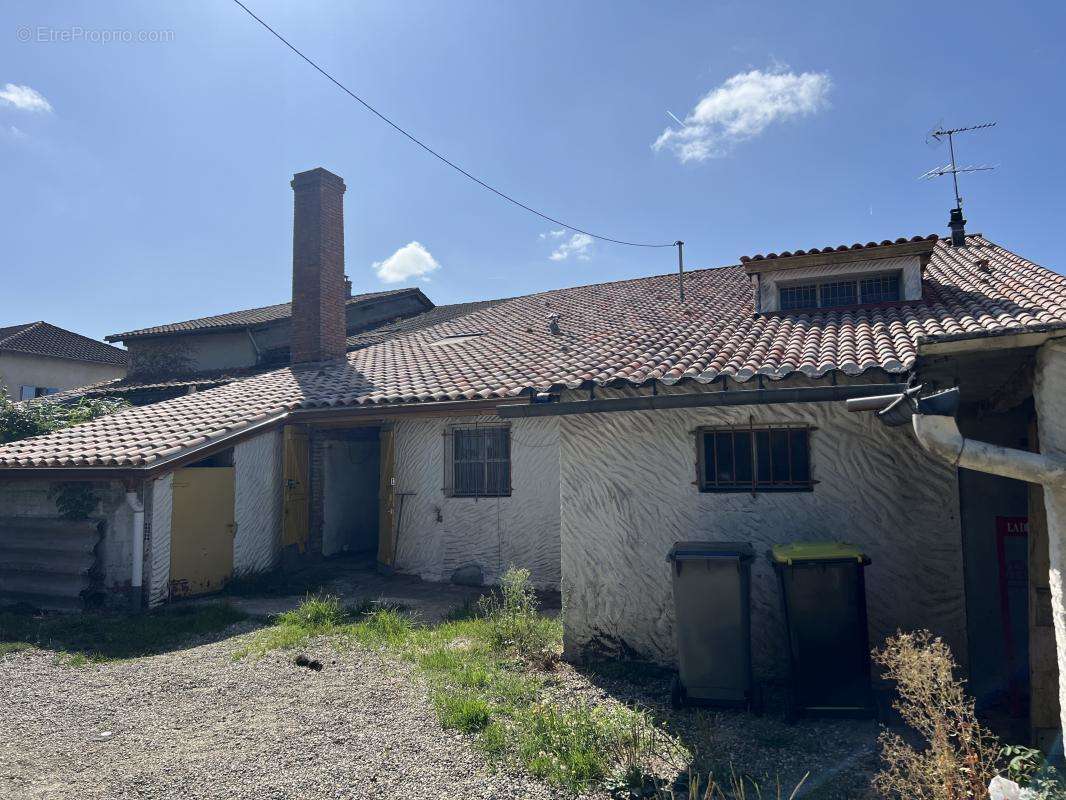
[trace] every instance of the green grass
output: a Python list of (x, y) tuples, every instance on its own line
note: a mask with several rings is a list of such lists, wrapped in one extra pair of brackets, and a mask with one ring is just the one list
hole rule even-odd
[(169, 651), (177, 648), (195, 636), (215, 634), (247, 616), (225, 603), (186, 605), (161, 611), (135, 615), (100, 612), (87, 612), (79, 615), (47, 614), (13, 611), (0, 612), (0, 655), (32, 647), (55, 651), (60, 662), (74, 666), (95, 662), (138, 657)]
[(524, 771), (576, 793), (604, 783), (609, 778), (643, 765), (667, 742), (676, 756), (678, 746), (644, 714), (616, 704), (555, 703), (550, 695), (551, 677), (545, 666), (552, 664), (561, 648), (562, 628), (560, 620), (539, 614), (525, 574), (511, 574), (500, 595), (475, 610), (467, 606), (437, 625), (421, 625), (400, 610), (363, 603), (357, 608), (344, 608), (336, 598), (311, 596), (297, 609), (278, 616), (274, 625), (257, 633), (234, 657), (260, 656), (273, 649), (302, 647), (311, 637), (324, 636), (335, 646), (360, 645), (411, 663), (424, 677), (441, 726), (474, 736), (480, 749), (499, 767)]

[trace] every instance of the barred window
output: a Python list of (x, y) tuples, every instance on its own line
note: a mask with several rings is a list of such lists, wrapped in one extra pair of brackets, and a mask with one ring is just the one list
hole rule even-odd
[(809, 453), (809, 427), (780, 426), (745, 428), (708, 428), (698, 430), (699, 474), (699, 489), (705, 492), (763, 492), (810, 491), (814, 487), (810, 472)]
[(900, 274), (895, 274), (878, 276), (861, 280), (861, 295), (863, 303), (872, 303), (896, 301), (900, 300)]
[(782, 310), (787, 310), (805, 308), (812, 308), (817, 306), (817, 286), (813, 284), (780, 288), (780, 306)]
[(452, 431), (450, 495), (460, 497), (492, 497), (509, 496), (511, 492), (510, 461), (510, 429), (506, 427), (479, 427), (475, 428), (457, 428)]
[(856, 281), (839, 281), (824, 283), (819, 286), (820, 306), (824, 308), (852, 305), (857, 303)]
[(866, 278), (825, 282), (779, 287), (779, 307), (782, 311), (819, 308), (831, 308), (855, 305), (897, 301), (901, 299), (901, 282), (899, 272)]

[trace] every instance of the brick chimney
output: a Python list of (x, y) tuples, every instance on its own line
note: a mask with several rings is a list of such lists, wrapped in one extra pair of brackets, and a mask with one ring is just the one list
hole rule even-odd
[(291, 183), (294, 193), (293, 274), (290, 361), (295, 364), (339, 359), (344, 357), (346, 350), (346, 290), (344, 269), (343, 214), (343, 194), (346, 188), (342, 178), (322, 168), (295, 174)]

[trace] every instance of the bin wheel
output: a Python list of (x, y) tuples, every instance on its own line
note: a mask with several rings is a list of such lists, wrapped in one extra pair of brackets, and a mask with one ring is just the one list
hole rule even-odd
[(675, 709), (679, 709), (683, 707), (686, 701), (686, 692), (682, 684), (678, 675), (675, 675), (672, 680), (671, 687), (671, 706)]

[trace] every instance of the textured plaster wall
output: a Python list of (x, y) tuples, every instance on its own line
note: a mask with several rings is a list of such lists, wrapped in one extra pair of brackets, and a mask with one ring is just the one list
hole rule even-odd
[(511, 497), (478, 499), (446, 497), (444, 491), (445, 432), (455, 425), (501, 422), (493, 417), (469, 418), (405, 420), (395, 425), (396, 491), (415, 493), (403, 498), (404, 508), (399, 524), (397, 568), (430, 580), (449, 580), (456, 569), (473, 564), (480, 565), (487, 583), (496, 582), (509, 565), (528, 568), (537, 587), (557, 589), (560, 577), (558, 419), (548, 418), (515, 421), (511, 427), (512, 489)]
[(280, 547), (282, 518), (282, 436), (280, 430), (274, 430), (239, 443), (234, 449), (235, 483), (235, 519), (237, 527), (235, 532), (233, 560), (235, 576), (255, 572), (268, 571), (276, 566)]
[[(802, 539), (847, 539), (861, 546), (873, 560), (867, 571), (867, 592), (872, 645), (897, 628), (927, 627), (944, 636), (961, 661), (967, 656), (957, 485), (954, 470), (924, 454), (907, 428), (887, 429), (871, 415), (847, 413), (842, 402), (577, 415), (560, 418), (560, 477), (562, 588), (566, 610), (565, 644), (568, 658), (578, 659), (590, 648), (626, 653), (668, 664), (676, 660), (673, 601), (667, 553), (676, 539), (745, 540), (756, 546), (752, 583), (753, 662), (757, 675), (778, 676), (785, 666), (784, 630), (776, 577), (764, 554), (771, 544)], [(812, 477), (819, 482), (811, 493), (703, 494), (696, 489), (696, 427), (753, 423), (807, 423), (816, 427), (810, 438)]]
[(150, 568), (145, 571), (145, 582), (148, 587), (148, 604), (153, 607), (169, 599), (171, 520), (173, 504), (173, 473), (167, 474), (151, 482), (150, 491), (151, 507), (146, 509), (146, 517), (150, 519), (151, 529), (149, 541), (146, 550)]
[[(91, 516), (95, 519), (103, 519), (105, 523), (102, 539), (96, 550), (99, 575), (105, 589), (121, 589), (130, 585), (132, 546), (131, 536), (132, 514), (126, 502), (122, 483), (101, 481), (91, 483), (92, 490), (100, 501)], [(57, 518), (59, 514), (54, 499), (49, 494), (54, 483), (46, 481), (13, 481), (0, 484), (0, 517), (44, 517)]]

